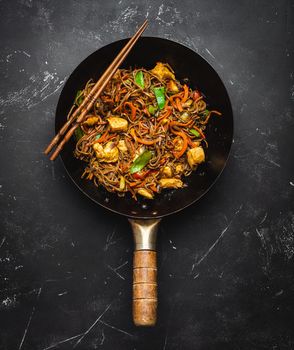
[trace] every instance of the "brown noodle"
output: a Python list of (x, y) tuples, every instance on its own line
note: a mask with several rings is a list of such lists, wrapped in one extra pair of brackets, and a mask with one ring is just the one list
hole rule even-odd
[[(141, 69), (122, 69), (118, 70), (96, 102), (93, 108), (80, 127), (79, 133), (75, 135), (78, 139), (74, 153), (77, 158), (88, 163), (82, 176), (94, 182), (95, 186), (104, 186), (108, 191), (115, 192), (121, 197), (129, 191), (135, 199), (138, 193), (150, 199), (163, 188), (176, 188), (183, 187), (182, 178), (191, 174), (204, 159), (193, 162), (188, 152), (192, 153), (196, 148), (209, 147), (205, 137), (205, 129), (212, 113), (222, 115), (216, 111), (208, 111), (207, 106), (202, 94), (198, 91), (192, 89), (173, 78), (173, 72), (169, 65), (159, 63), (166, 74), (161, 74), (155, 69), (151, 70)], [(147, 151), (152, 151), (151, 157), (141, 170), (131, 173), (135, 159)], [(109, 121), (112, 116), (127, 120), (128, 126), (122, 130), (114, 131)], [(75, 107), (89, 93), (95, 82), (89, 80), (83, 90), (78, 92), (75, 101)], [(159, 108), (159, 103), (153, 90), (159, 87), (165, 87), (165, 104)], [(136, 80), (137, 73), (143, 72), (144, 88)], [(171, 80), (174, 84), (172, 90)]]

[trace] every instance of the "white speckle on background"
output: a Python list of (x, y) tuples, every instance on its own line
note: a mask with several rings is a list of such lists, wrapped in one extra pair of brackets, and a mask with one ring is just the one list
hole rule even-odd
[(163, 24), (167, 26), (171, 26), (177, 23), (181, 23), (183, 22), (183, 18), (181, 13), (177, 8), (169, 6), (167, 6), (163, 4), (162, 3), (159, 7), (157, 15), (158, 16), (154, 19), (157, 21), (161, 24)]
[(108, 27), (112, 30), (118, 32), (123, 32), (124, 30), (122, 26), (125, 23), (130, 23), (134, 21), (134, 16), (135, 18), (138, 13), (138, 6), (132, 7), (128, 6), (127, 8), (123, 10), (115, 20), (111, 21), (106, 25), (106, 29), (104, 30), (108, 31)]
[(39, 74), (34, 74), (28, 78), (28, 85), (19, 90), (15, 91), (8, 91), (6, 97), (0, 97), (0, 106), (5, 107), (9, 106), (16, 105), (21, 108), (25, 108), (29, 109), (37, 105), (58, 91), (62, 87), (66, 77), (62, 79), (58, 77), (56, 72), (50, 72), (46, 70)]
[(170, 245), (171, 243), (172, 249), (176, 250), (177, 248), (172, 241), (173, 240), (169, 240)]
[(289, 184), (294, 187), (294, 183), (291, 181), (290, 180)]

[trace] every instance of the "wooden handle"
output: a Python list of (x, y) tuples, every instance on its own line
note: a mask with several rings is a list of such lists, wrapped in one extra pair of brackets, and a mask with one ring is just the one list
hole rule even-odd
[(156, 252), (151, 250), (138, 250), (134, 252), (133, 269), (133, 321), (136, 326), (155, 326), (157, 315), (157, 273)]

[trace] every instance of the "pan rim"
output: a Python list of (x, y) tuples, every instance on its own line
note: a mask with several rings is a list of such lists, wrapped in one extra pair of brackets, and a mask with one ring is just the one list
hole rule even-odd
[[(103, 204), (95, 199), (82, 188), (76, 182), (65, 163), (64, 156), (63, 152), (61, 152), (60, 157), (64, 168), (69, 177), (76, 187), (87, 197), (93, 202), (106, 209), (113, 213), (118, 214), (131, 219), (158, 219), (172, 215), (178, 213), (194, 204), (204, 197), (203, 196), (207, 194), (215, 184), (218, 180), (226, 167), (231, 154), (232, 146), (234, 135), (234, 121), (232, 105), (230, 97), (226, 87), (223, 81), (213, 66), (202, 55), (195, 51), (191, 48), (182, 43), (177, 41), (155, 36), (142, 36), (139, 40), (144, 39), (150, 39), (169, 42), (181, 46), (186, 49), (199, 56), (214, 72), (219, 78), (220, 82), (223, 86), (227, 96), (227, 103), (230, 113), (232, 117), (231, 124), (232, 122), (232, 130), (230, 143), (228, 148), (227, 155), (222, 168), (219, 172), (215, 178), (207, 188), (199, 195), (190, 201), (185, 205), (179, 208), (172, 210), (160, 215), (136, 215), (131, 213), (127, 214), (119, 211)], [(65, 86), (71, 77), (79, 68), (91, 55), (95, 55), (95, 53), (103, 48), (129, 40), (131, 38), (127, 37), (111, 42), (108, 44), (102, 46), (85, 57), (75, 68), (70, 74), (67, 79), (60, 93), (57, 105), (55, 111), (55, 133), (57, 127), (56, 122), (57, 116), (57, 112), (61, 95)]]

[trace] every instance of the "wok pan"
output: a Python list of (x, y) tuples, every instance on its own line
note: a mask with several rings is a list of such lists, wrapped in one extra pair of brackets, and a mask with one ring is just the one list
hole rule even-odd
[[(206, 152), (206, 162), (200, 166), (193, 174), (183, 180), (189, 186), (176, 190), (165, 190), (153, 200), (140, 198), (136, 201), (129, 196), (119, 197), (115, 194), (107, 192), (103, 187), (96, 188), (92, 182), (81, 178), (85, 164), (74, 158), (73, 153), (75, 146), (75, 140), (71, 138), (61, 153), (61, 157), (68, 174), (78, 188), (92, 200), (103, 207), (116, 213), (127, 217), (130, 221), (134, 237), (133, 284), (133, 319), (136, 326), (153, 326), (156, 322), (157, 296), (156, 261), (156, 235), (159, 223), (162, 217), (175, 213), (185, 208), (201, 198), (213, 185), (223, 170), (229, 155), (233, 134), (233, 116), (230, 100), (225, 87), (215, 70), (199, 55), (190, 49), (178, 43), (164, 39), (152, 37), (141, 37), (124, 62), (122, 68), (136, 67), (153, 68), (158, 61), (169, 63), (174, 70), (177, 78), (181, 80), (188, 79), (187, 84), (194, 89), (198, 88), (204, 95), (210, 107), (222, 112), (222, 117), (212, 117), (206, 131), (207, 139), (209, 146)], [(86, 82), (91, 78), (97, 80), (128, 40), (124, 39), (110, 44), (97, 50), (80, 63), (70, 76), (65, 85), (60, 95), (57, 107), (55, 124), (56, 132), (62, 127), (66, 120), (66, 116), (72, 104), (77, 91), (83, 88)]]

